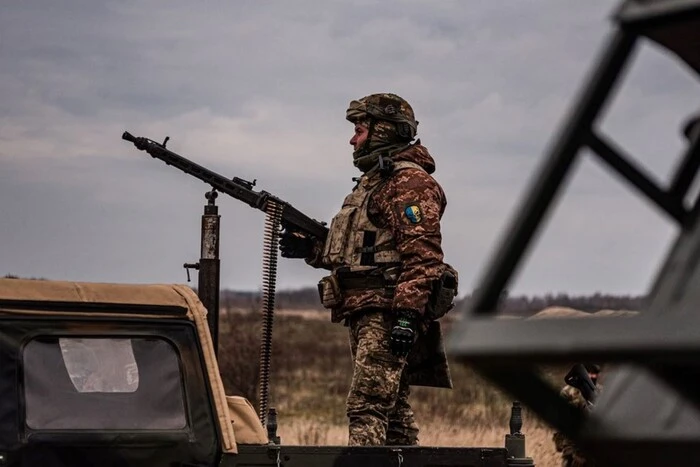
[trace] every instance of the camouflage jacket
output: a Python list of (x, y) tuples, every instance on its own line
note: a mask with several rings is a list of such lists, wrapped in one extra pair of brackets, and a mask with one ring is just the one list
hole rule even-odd
[(585, 410), (588, 406), (587, 402), (580, 391), (576, 388), (567, 384), (561, 389), (560, 394), (563, 398), (567, 400), (569, 403), (582, 410)]
[[(344, 219), (345, 228), (352, 226), (357, 230), (364, 230), (345, 234), (351, 241), (350, 250), (356, 251), (366, 247), (365, 231), (375, 230), (374, 247), (391, 245), (386, 251), (374, 253), (375, 260), (386, 269), (392, 269), (395, 285), (391, 290), (364, 289), (360, 288), (343, 291), (341, 302), (332, 309), (332, 321), (339, 322), (358, 311), (371, 308), (406, 309), (422, 314), (431, 292), (433, 281), (439, 278), (444, 268), (441, 240), (440, 222), (446, 206), (446, 197), (441, 187), (431, 175), (435, 169), (435, 162), (425, 147), (419, 141), (392, 157), (400, 169), (388, 176), (383, 177), (376, 171), (371, 171), (361, 177), (356, 188), (364, 191), (368, 199), (358, 200), (354, 189), (346, 198), (342, 207), (355, 206), (365, 210), (366, 217), (375, 228), (363, 229), (361, 225)], [(336, 225), (342, 210), (331, 225), (331, 233), (325, 245), (316, 245), (314, 254), (306, 260), (311, 266), (327, 268), (335, 272), (342, 268), (356, 267), (358, 262), (337, 253), (348, 246), (331, 245), (334, 229), (344, 228)], [(376, 261), (374, 266), (367, 269), (368, 273), (377, 267)]]
[[(559, 432), (554, 432), (553, 439), (556, 450), (562, 454), (562, 465), (565, 467), (590, 467), (595, 464), (583, 454), (572, 441)], [(573, 386), (565, 385), (560, 392), (560, 395), (570, 403), (581, 410), (589, 410), (589, 405), (579, 390)], [(599, 386), (596, 390), (600, 390)]]

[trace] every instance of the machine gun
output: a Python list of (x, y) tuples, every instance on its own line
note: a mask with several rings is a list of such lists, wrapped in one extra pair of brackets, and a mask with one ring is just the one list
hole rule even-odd
[(214, 202), (217, 190), (266, 213), (263, 256), (262, 313), (263, 320), (261, 328), (259, 417), (263, 425), (267, 425), (268, 415), (269, 383), (272, 349), (272, 333), (277, 272), (277, 243), (281, 225), (286, 231), (303, 233), (324, 243), (329, 230), (324, 224), (305, 215), (288, 203), (266, 192), (252, 190), (255, 183), (236, 177), (229, 179), (205, 168), (167, 149), (168, 136), (162, 144), (144, 137), (135, 137), (126, 130), (121, 138), (133, 143), (136, 148), (205, 182), (215, 189), (207, 195), (208, 202), (202, 221), (202, 257), (198, 264), (186, 263), (183, 267), (200, 269), (199, 283), (200, 297), (209, 311), (209, 323), (215, 346), (218, 342), (219, 249), (218, 244), (219, 233), (218, 212)]
[(230, 179), (205, 168), (167, 149), (166, 144), (169, 139), (167, 136), (162, 144), (144, 137), (136, 137), (126, 131), (122, 134), (122, 139), (133, 143), (137, 149), (146, 151), (149, 155), (177, 168), (184, 172), (197, 178), (210, 185), (217, 190), (264, 212), (268, 212), (268, 208), (272, 203), (281, 209), (281, 224), (285, 229), (300, 232), (320, 240), (324, 241), (328, 234), (328, 229), (324, 224), (305, 215), (287, 202), (276, 197), (265, 191), (257, 191), (253, 190), (255, 183), (236, 177)]

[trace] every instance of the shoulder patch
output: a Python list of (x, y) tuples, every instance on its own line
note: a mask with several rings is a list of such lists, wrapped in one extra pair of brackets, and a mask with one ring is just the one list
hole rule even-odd
[(408, 205), (404, 207), (404, 213), (408, 220), (413, 224), (417, 224), (421, 222), (423, 217), (421, 209), (417, 203), (413, 203)]

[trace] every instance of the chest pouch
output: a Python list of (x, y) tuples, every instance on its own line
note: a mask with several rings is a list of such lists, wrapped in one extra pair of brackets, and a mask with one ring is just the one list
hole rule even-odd
[(337, 276), (333, 274), (323, 277), (318, 283), (318, 291), (321, 302), (325, 309), (332, 309), (340, 305), (342, 301), (342, 294), (340, 284)]
[(341, 264), (352, 259), (352, 253), (353, 225), (358, 210), (357, 206), (345, 205), (337, 215), (332, 220), (327, 240), (324, 249), (324, 256), (329, 264)]

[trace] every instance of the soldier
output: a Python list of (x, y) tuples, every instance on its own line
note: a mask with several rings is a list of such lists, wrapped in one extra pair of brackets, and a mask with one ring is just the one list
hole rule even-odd
[(351, 102), (345, 117), (355, 126), (352, 138), (354, 164), (362, 173), (331, 224), (325, 245), (293, 232), (283, 232), (280, 239), (280, 249), (284, 258), (303, 258), (313, 267), (330, 269), (331, 273), (319, 282), (319, 291), (323, 305), (331, 310), (331, 321), (348, 325), (353, 363), (353, 378), (346, 403), (350, 445), (418, 445), (418, 430), (409, 400), (410, 384), (452, 388), (437, 319), (448, 311), (457, 292), (457, 272), (443, 261), (440, 222), (446, 206), (446, 196), (432, 175), (436, 163), (419, 140), (414, 141), (418, 124), (409, 103), (396, 94), (373, 94)]
[[(579, 450), (575, 444), (561, 433), (557, 432), (553, 434), (553, 439), (557, 452), (562, 452), (562, 467), (591, 467), (595, 465), (593, 461), (586, 459), (585, 455)], [(591, 406), (591, 402), (587, 401), (580, 390), (568, 384), (561, 389), (560, 395), (576, 407), (582, 410), (589, 410)], [(584, 366), (591, 380), (596, 387), (596, 392), (600, 391), (600, 387), (598, 384), (598, 378), (601, 370), (599, 365), (594, 363), (586, 363)]]

